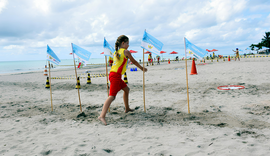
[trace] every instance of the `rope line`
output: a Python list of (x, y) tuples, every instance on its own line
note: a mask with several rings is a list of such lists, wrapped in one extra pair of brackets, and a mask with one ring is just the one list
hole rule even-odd
[[(78, 79), (74, 77), (76, 76), (74, 75), (69, 75), (71, 76), (61, 77), (53, 77), (50, 79)], [(107, 77), (106, 76), (106, 74), (104, 73), (100, 74), (90, 74), (90, 78)], [(86, 73), (82, 74), (79, 74), (80, 79), (88, 78), (88, 74)]]

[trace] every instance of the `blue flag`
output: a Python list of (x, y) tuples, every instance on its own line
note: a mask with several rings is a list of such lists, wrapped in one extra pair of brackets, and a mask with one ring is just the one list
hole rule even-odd
[(197, 58), (198, 59), (203, 59), (203, 58), (207, 53), (207, 51), (200, 48), (193, 44), (185, 38), (185, 43), (186, 51), (185, 53), (186, 57), (188, 56)]
[(159, 55), (161, 50), (162, 50), (163, 45), (164, 44), (149, 34), (145, 31), (144, 32), (144, 33), (141, 44), (141, 47), (146, 50), (156, 54)]
[(85, 65), (86, 63), (90, 58), (91, 54), (92, 53), (72, 43), (73, 54), (74, 54), (84, 61)]
[(52, 63), (53, 63), (57, 65), (61, 62), (60, 60), (50, 47), (47, 45), (47, 60), (51, 62)]
[(113, 54), (115, 50), (106, 40), (104, 37), (104, 45), (103, 43), (104, 51), (104, 55), (106, 56), (113, 57)]

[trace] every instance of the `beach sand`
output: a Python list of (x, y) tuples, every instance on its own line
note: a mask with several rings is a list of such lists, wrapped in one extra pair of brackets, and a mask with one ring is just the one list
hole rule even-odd
[[(167, 63), (163, 61), (162, 65), (147, 66), (148, 70), (145, 74), (145, 102), (146, 112), (144, 112), (143, 91), (143, 73), (139, 71), (133, 72), (127, 70), (128, 85), (130, 89), (129, 103), (134, 112), (124, 113), (123, 91), (120, 91), (110, 108), (111, 112), (107, 114), (106, 118), (108, 125), (104, 126), (97, 118), (107, 97), (106, 77), (91, 78), (92, 84), (86, 84), (86, 79), (81, 79), (80, 95), (83, 113), (80, 112), (78, 92), (75, 88), (76, 79), (51, 79), (51, 85), (54, 112), (51, 112), (50, 89), (45, 89), (46, 78), (43, 71), (0, 75), (0, 100), (0, 155), (74, 155), (78, 156), (103, 155), (128, 156), (135, 155), (177, 156), (181, 155), (192, 156), (211, 155), (226, 156), (269, 155), (270, 151), (270, 72), (269, 68), (270, 58), (247, 58), (240, 61), (207, 61), (205, 65), (197, 61), (197, 74), (188, 76), (189, 90), (190, 115), (188, 110), (185, 61)], [(75, 75), (74, 68), (66, 69), (56, 69), (51, 70), (51, 77), (63, 77)], [(93, 73), (105, 73), (105, 66), (89, 67), (77, 70), (79, 75), (87, 70)], [(243, 85), (246, 89), (236, 90), (218, 90), (217, 87), (223, 85)], [(191, 67), (191, 61), (188, 61), (188, 75)]]

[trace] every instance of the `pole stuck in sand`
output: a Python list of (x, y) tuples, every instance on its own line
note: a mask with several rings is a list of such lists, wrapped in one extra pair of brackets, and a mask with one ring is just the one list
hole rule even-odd
[(144, 48), (143, 51), (143, 94), (144, 108), (144, 112), (146, 112), (145, 105), (145, 76), (144, 67), (145, 69), (144, 60)]
[(49, 74), (49, 79), (50, 87), (50, 91), (51, 105), (51, 109), (53, 112), (53, 108), (52, 97), (52, 92), (51, 87), (52, 89), (51, 82), (51, 78), (50, 67), (50, 63), (48, 60)]
[[(108, 75), (107, 62), (107, 56), (105, 54), (105, 58), (106, 70), (106, 74), (107, 88), (107, 94), (109, 98), (109, 92), (108, 79)], [(110, 106), (108, 109), (108, 112), (110, 112)]]
[(186, 40), (184, 36), (185, 53), (185, 60), (186, 72), (186, 76), (187, 90), (187, 96), (188, 108), (188, 112), (190, 115), (190, 111), (189, 100), (189, 96), (188, 83), (188, 77), (187, 66), (187, 62), (186, 49)]
[(160, 53), (161, 49), (162, 51), (163, 43), (158, 40), (146, 32), (146, 31), (145, 29), (143, 36), (141, 44), (141, 46), (143, 49), (143, 88), (144, 104), (144, 112), (146, 112), (145, 105), (145, 70), (144, 65), (145, 67), (144, 62), (144, 49), (148, 50), (150, 53), (154, 53), (156, 52)]
[[(73, 50), (73, 46), (71, 42), (72, 51), (74, 64), (75, 71), (76, 79), (75, 78), (76, 82), (77, 84), (77, 74), (76, 67), (74, 54)], [(78, 91), (78, 95), (80, 107), (80, 111), (82, 112), (81, 102), (79, 89), (77, 89)]]
[[(61, 62), (60, 60), (49, 46), (47, 44), (47, 59), (46, 64), (48, 60), (49, 74), (49, 78), (47, 77), (46, 85), (45, 88), (48, 88), (49, 86), (50, 90), (51, 104), (51, 108), (53, 112), (52, 94), (52, 90), (51, 87), (52, 89), (51, 82), (51, 74), (50, 70), (52, 66), (52, 64), (50, 64), (51, 62), (57, 64), (57, 65)], [(47, 65), (44, 66), (47, 67)], [(47, 83), (48, 81), (48, 85)], [(47, 69), (46, 70), (47, 72)]]

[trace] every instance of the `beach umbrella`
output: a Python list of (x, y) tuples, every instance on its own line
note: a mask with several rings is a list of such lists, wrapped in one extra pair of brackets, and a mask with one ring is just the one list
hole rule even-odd
[(131, 50), (130, 49), (130, 53), (137, 53), (137, 51)]
[(151, 54), (151, 52), (147, 51), (143, 54)]
[(219, 51), (217, 49), (212, 49), (211, 52)]
[[(214, 49), (210, 50), (206, 49), (206, 51), (210, 52), (214, 52), (219, 50)], [(210, 55), (211, 57), (211, 54)]]
[(214, 52), (219, 50), (213, 49), (210, 51), (213, 52), (213, 56), (214, 58), (217, 57), (219, 56), (214, 56)]
[(179, 53), (174, 51), (170, 53), (168, 54), (177, 54)]
[(160, 54), (162, 54), (162, 59), (163, 57), (163, 53), (167, 53), (164, 51), (160, 51)]
[(179, 53), (174, 51), (169, 54), (177, 54)]
[(219, 51), (215, 49), (210, 50), (206, 49), (206, 51), (210, 52)]
[(99, 54), (104, 54), (104, 52), (103, 52)]

